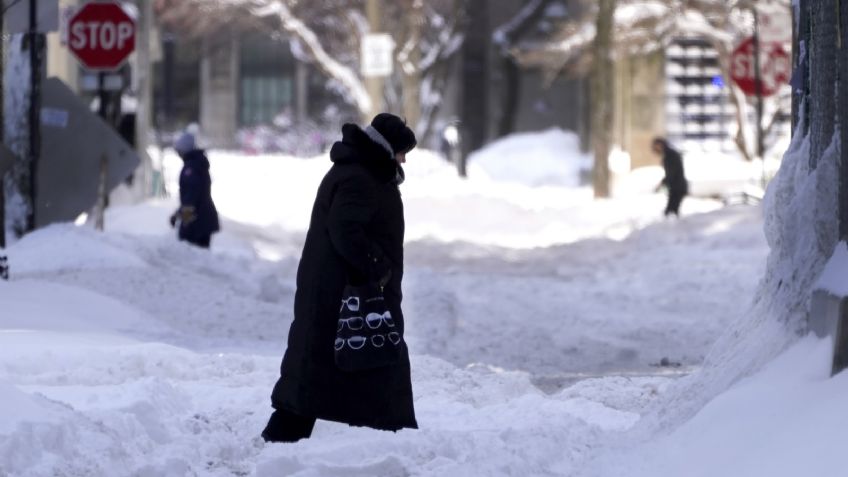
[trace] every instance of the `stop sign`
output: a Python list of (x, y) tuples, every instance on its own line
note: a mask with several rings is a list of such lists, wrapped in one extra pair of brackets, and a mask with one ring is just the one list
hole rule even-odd
[(68, 22), (69, 34), (68, 47), (86, 68), (94, 70), (116, 70), (135, 49), (135, 38), (136, 30), (134, 22), (117, 3), (108, 2), (86, 3)]
[[(780, 43), (774, 42), (764, 42), (760, 41), (760, 59), (761, 95), (768, 96), (775, 94), (781, 86), (787, 83), (791, 76), (791, 58)], [(748, 38), (736, 47), (732, 55), (730, 72), (732, 78), (746, 95), (753, 96), (757, 94), (757, 85), (755, 72), (754, 49), (754, 43), (753, 38)]]

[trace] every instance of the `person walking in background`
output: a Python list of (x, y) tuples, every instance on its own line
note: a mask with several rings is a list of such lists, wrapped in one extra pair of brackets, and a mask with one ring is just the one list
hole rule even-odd
[(179, 179), (180, 197), (180, 206), (170, 217), (171, 227), (179, 227), (178, 239), (185, 241), (202, 248), (209, 248), (212, 235), (220, 230), (219, 219), (217, 211), (211, 196), (211, 177), (209, 171), (210, 165), (205, 152), (197, 147), (194, 134), (190, 132), (183, 132), (174, 143), (173, 147), (184, 163)]
[[(417, 143), (413, 131), (397, 116), (382, 112), (365, 129), (350, 123), (342, 127), (342, 140), (333, 144), (330, 155), (333, 164), (319, 187), (298, 271), (294, 313), (280, 375), (271, 395), (273, 412), (262, 436), (266, 442), (294, 442), (311, 436), (316, 418), (382, 430), (397, 431), (404, 428), (416, 428), (408, 351), (402, 339), (401, 284), (403, 272), (404, 212), (399, 186), (404, 180), (402, 165), (406, 155)], [(340, 353), (361, 349), (365, 356), (373, 342), (362, 336), (339, 338), (338, 333), (353, 330), (353, 335), (363, 335), (385, 323), (392, 330), (382, 338), (373, 337), (374, 352), (397, 345), (395, 358), (370, 369), (348, 369), (339, 360)], [(385, 314), (366, 314), (362, 309), (370, 301), (346, 294), (350, 288), (370, 286), (383, 292), (380, 301), (386, 308)], [(349, 311), (358, 316), (340, 318), (340, 302), (343, 313)]]
[(667, 140), (663, 138), (657, 137), (652, 141), (652, 149), (654, 153), (661, 155), (665, 176), (656, 189), (658, 192), (664, 185), (668, 192), (668, 199), (667, 206), (664, 213), (666, 217), (673, 215), (679, 217), (680, 213), (679, 210), (683, 200), (688, 193), (689, 186), (685, 175), (683, 162), (681, 154), (670, 146)]

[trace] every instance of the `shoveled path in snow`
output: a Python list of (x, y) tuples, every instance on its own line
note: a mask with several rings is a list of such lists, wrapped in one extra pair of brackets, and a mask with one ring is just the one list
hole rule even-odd
[[(586, 376), (676, 373), (698, 365), (718, 335), (750, 300), (766, 254), (758, 208), (738, 207), (650, 226), (623, 241), (595, 239), (562, 246), (527, 250), (420, 241), (407, 244), (407, 274), (405, 278), (405, 307), (410, 352), (444, 359), (462, 367), (477, 364), (527, 372), (548, 390)], [(248, 351), (274, 355), (282, 352), (292, 315), (295, 271), (301, 236), (279, 232), (273, 246), (290, 253), (278, 264), (238, 256), (230, 246), (210, 260), (208, 254), (175, 243), (168, 237), (144, 237), (108, 234), (102, 238), (115, 247), (138, 256), (147, 267), (73, 267), (59, 271), (27, 272), (18, 275), (86, 288), (134, 306), (167, 325), (167, 333), (137, 330), (140, 337), (201, 351)], [(243, 226), (236, 232), (253, 240), (273, 241), (268, 232)]]
[[(652, 226), (621, 242), (593, 240), (552, 248), (520, 250), (420, 241), (407, 245), (406, 309), (420, 431), (392, 435), (321, 422), (313, 440), (291, 446), (264, 446), (255, 437), (267, 417), (268, 401), (291, 316), (294, 274), (301, 236), (229, 223), (213, 255), (174, 242), (168, 234), (106, 233), (65, 226), (38, 232), (12, 249), (14, 281), (0, 292), (23, 307), (16, 321), (0, 320), (0, 391), (5, 381), (24, 391), (50, 422), (24, 425), (7, 437), (0, 428), (0, 468), (23, 469), (26, 475), (54, 475), (59, 468), (69, 475), (120, 475), (114, 469), (131, 469), (133, 475), (529, 475), (570, 474), (584, 457), (638, 420), (640, 410), (668, 384), (658, 377), (588, 379), (557, 392), (580, 375), (657, 374), (656, 364), (664, 357), (688, 366), (697, 365), (709, 345), (749, 295), (765, 251), (756, 208), (736, 208)], [(27, 294), (48, 297), (47, 324), (27, 323), (36, 304)], [(275, 250), (283, 259), (275, 263), (255, 260), (245, 242)], [(132, 210), (110, 222), (117, 227), (145, 212), (164, 219), (166, 209)]]
[(461, 366), (475, 362), (528, 372), (547, 387), (568, 383), (583, 376), (675, 373), (699, 364), (718, 335), (749, 303), (762, 270), (767, 250), (758, 207), (736, 207), (662, 223), (638, 231), (623, 241), (595, 239), (555, 247), (526, 250), (489, 248), (468, 244), (414, 243), (407, 247), (407, 260), (412, 270), (406, 281), (406, 308), (412, 332), (411, 345), (416, 352), (441, 357)]
[[(476, 364), (527, 372), (548, 390), (586, 376), (676, 373), (698, 365), (721, 331), (752, 296), (766, 252), (758, 208), (738, 207), (650, 226), (623, 241), (595, 239), (555, 247), (525, 250), (489, 247), (472, 244), (417, 241), (407, 245), (407, 274), (405, 278), (405, 307), (411, 353), (443, 358), (461, 367)], [(292, 315), (295, 271), (302, 236), (229, 224), (242, 236), (289, 252), (280, 263), (269, 263), (240, 256), (232, 246), (213, 256), (172, 242), (171, 238), (107, 234), (102, 239), (121, 250), (138, 256), (147, 267), (72, 267), (57, 271), (25, 271), (19, 275), (89, 289), (134, 306), (167, 325), (167, 332), (136, 330), (144, 338), (200, 351), (244, 351), (281, 354)]]

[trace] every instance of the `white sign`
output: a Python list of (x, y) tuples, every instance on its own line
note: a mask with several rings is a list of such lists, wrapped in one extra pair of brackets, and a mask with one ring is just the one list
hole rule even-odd
[(759, 36), (761, 42), (790, 43), (792, 40), (792, 25), (791, 12), (789, 7), (782, 6), (775, 4), (762, 4), (757, 7)]
[[(124, 78), (119, 74), (105, 74), (103, 81), (103, 89), (106, 91), (120, 91), (124, 89)], [(88, 73), (83, 75), (80, 79), (80, 87), (82, 91), (89, 92), (95, 92), (100, 90), (100, 82), (98, 74), (92, 74)]]
[(393, 70), (393, 54), (395, 45), (393, 40), (389, 34), (368, 34), (362, 39), (361, 58), (361, 70), (364, 77), (385, 77), (390, 75)]
[(44, 107), (41, 112), (41, 121), (43, 125), (48, 126), (62, 128), (67, 128), (69, 117), (69, 110), (54, 108)]

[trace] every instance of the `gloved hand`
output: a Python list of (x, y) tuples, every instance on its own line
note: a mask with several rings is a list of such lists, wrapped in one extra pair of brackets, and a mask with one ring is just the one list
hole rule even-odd
[(178, 212), (174, 212), (169, 218), (169, 222), (171, 227), (175, 229), (176, 225), (178, 217)]
[(195, 208), (194, 206), (183, 206), (178, 210), (179, 215), (179, 219), (182, 224), (189, 224), (196, 219)]

